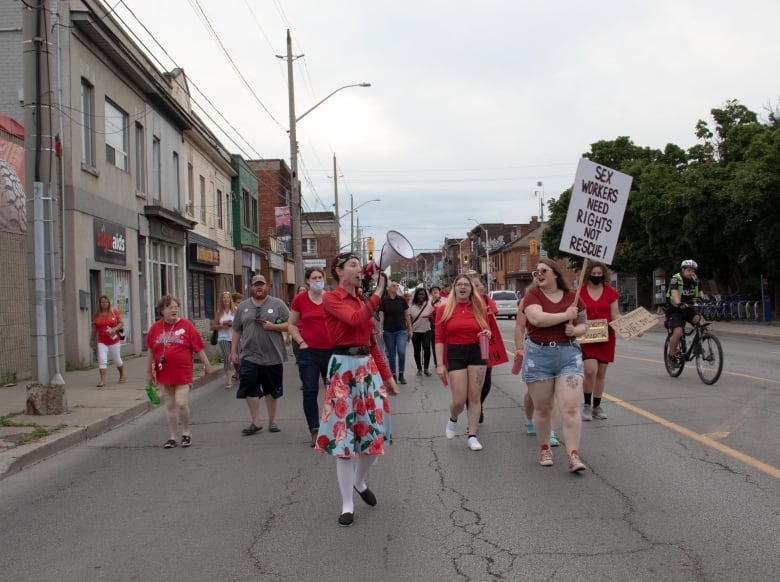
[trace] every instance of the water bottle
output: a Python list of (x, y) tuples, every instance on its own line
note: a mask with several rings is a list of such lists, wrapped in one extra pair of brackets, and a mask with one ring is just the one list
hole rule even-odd
[(512, 374), (517, 375), (520, 373), (524, 356), (524, 350), (519, 348), (516, 352), (513, 363), (511, 371)]
[(275, 321), (274, 323), (276, 324), (280, 324), (283, 323), (283, 322), (282, 318), (278, 317)]
[(113, 340), (117, 338), (116, 333), (115, 333), (112, 331), (110, 326), (106, 326), (106, 331), (110, 339)]
[(152, 383), (148, 383), (145, 388), (146, 393), (153, 406), (158, 406), (161, 402), (158, 394), (157, 393), (155, 385)]

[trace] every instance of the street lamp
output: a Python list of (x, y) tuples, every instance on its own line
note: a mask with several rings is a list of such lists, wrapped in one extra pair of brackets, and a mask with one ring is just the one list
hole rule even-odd
[[(541, 188), (540, 205), (540, 220), (539, 243), (539, 256), (546, 256), (546, 254), (543, 250), (542, 243), (542, 237), (544, 229), (544, 186), (542, 181), (537, 181), (537, 187)], [(539, 196), (539, 190), (535, 191), (535, 196)]]
[(366, 201), (360, 204), (356, 208), (354, 205), (354, 196), (350, 193), (351, 209), (349, 213), (351, 216), (351, 243), (350, 250), (354, 252), (354, 240), (355, 235), (354, 222), (354, 215), (357, 210), (363, 206), (369, 203), (374, 202), (381, 202), (379, 198)]
[(486, 268), (487, 274), (486, 279), (487, 284), (486, 286), (487, 290), (487, 294), (490, 295), (491, 289), (491, 269), (489, 249), (489, 236), (488, 229), (479, 222), (471, 217), (467, 219), (473, 221), (485, 232)]
[(287, 52), (286, 57), (275, 55), (287, 60), (288, 76), (288, 95), (290, 128), (289, 132), (290, 144), (291, 174), (291, 215), (293, 246), (295, 279), (298, 286), (304, 282), (304, 274), (302, 254), (301, 205), (300, 192), (298, 184), (298, 150), (296, 124), (318, 106), (341, 90), (353, 87), (371, 87), (370, 83), (362, 83), (345, 85), (335, 90), (322, 99), (297, 118), (295, 114), (295, 100), (294, 91), (292, 46), (290, 30), (287, 29)]

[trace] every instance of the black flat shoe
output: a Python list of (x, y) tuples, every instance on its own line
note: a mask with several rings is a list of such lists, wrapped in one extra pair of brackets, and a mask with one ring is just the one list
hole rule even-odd
[(372, 491), (368, 487), (363, 491), (358, 491), (355, 487), (355, 490), (359, 495), (364, 502), (370, 506), (377, 506), (377, 501), (376, 497)]
[(249, 427), (246, 428), (241, 431), (244, 436), (250, 436), (255, 434), (261, 431), (262, 430), (262, 426), (255, 426), (254, 424), (250, 424)]
[(340, 515), (338, 519), (338, 522), (340, 526), (348, 527), (352, 525), (353, 521), (353, 513), (347, 512)]

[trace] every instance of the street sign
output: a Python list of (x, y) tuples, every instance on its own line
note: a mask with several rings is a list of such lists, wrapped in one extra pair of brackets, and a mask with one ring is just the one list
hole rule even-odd
[(566, 252), (610, 264), (613, 259), (632, 181), (630, 176), (583, 158), (579, 163), (559, 249)]
[(304, 268), (317, 267), (325, 269), (327, 265), (327, 261), (324, 259), (304, 259), (303, 264)]

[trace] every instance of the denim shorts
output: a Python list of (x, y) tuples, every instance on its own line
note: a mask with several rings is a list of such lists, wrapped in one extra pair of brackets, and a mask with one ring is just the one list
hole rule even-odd
[(584, 377), (584, 369), (581, 349), (578, 343), (549, 346), (540, 345), (527, 338), (524, 344), (524, 355), (521, 378), (524, 383), (531, 383), (571, 375)]

